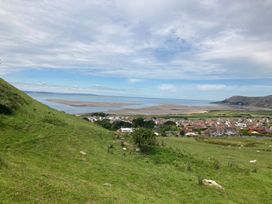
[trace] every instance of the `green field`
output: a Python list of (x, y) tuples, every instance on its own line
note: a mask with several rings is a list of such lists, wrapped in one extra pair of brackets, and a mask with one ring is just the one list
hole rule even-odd
[(200, 119), (219, 118), (217, 117), (224, 118), (255, 118), (272, 117), (272, 111), (258, 111), (240, 110), (211, 110), (205, 113), (184, 114), (170, 115), (163, 115), (158, 117), (167, 119), (171, 118), (182, 119), (184, 118), (191, 119)]
[[(217, 139), (159, 138), (160, 146), (155, 148), (150, 155), (146, 155), (135, 152), (131, 145), (127, 151), (122, 150), (119, 140), (115, 139), (113, 133), (74, 116), (55, 111), (37, 102), (0, 80), (0, 103), (3, 111), (0, 115), (0, 193), (1, 203), (142, 203), (253, 203), (271, 203), (272, 197), (272, 139), (231, 139), (225, 138)], [(206, 187), (198, 183), (201, 178), (213, 179), (224, 187), (224, 191)], [(113, 145), (113, 153), (108, 153), (107, 148), (109, 144)], [(250, 164), (249, 160), (257, 159), (257, 164)], [(83, 150), (87, 155), (79, 153)], [(124, 140), (130, 141), (129, 137)]]

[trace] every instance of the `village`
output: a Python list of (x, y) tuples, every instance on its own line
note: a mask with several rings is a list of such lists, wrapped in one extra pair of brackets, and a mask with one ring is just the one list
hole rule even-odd
[(96, 123), (110, 130), (110, 124), (115, 125), (114, 131), (125, 133), (129, 133), (133, 132), (135, 128), (139, 127), (143, 127), (152, 128), (156, 135), (167, 136), (186, 136), (190, 137), (199, 136), (211, 136), (215, 137), (224, 136), (272, 136), (272, 119), (268, 117), (260, 118), (228, 118), (224, 117), (212, 118), (190, 119), (186, 118), (163, 118), (158, 117), (150, 118), (144, 118), (131, 116), (105, 115), (98, 114), (93, 116), (85, 117), (85, 119), (93, 123)]

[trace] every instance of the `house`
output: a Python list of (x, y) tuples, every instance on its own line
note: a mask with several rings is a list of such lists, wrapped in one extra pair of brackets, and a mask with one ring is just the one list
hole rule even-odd
[(237, 127), (241, 129), (247, 128), (247, 124), (245, 123), (239, 122), (241, 123), (237, 122), (236, 124), (236, 128)]
[(132, 133), (133, 132), (133, 128), (120, 128), (119, 131), (123, 133)]
[(228, 129), (225, 131), (225, 135), (230, 136), (240, 135), (239, 134), (235, 129)]
[(184, 135), (187, 136), (197, 136), (198, 134), (194, 132), (188, 132)]
[(95, 117), (87, 117), (86, 119), (91, 122), (95, 122), (99, 120)]

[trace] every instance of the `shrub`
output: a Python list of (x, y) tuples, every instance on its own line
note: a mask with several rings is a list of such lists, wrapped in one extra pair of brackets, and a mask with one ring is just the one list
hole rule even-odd
[(13, 114), (13, 110), (9, 107), (2, 104), (0, 104), (0, 114), (9, 115)]
[(152, 146), (156, 145), (156, 136), (152, 130), (151, 129), (139, 128), (132, 133), (132, 137), (134, 144), (140, 147), (141, 151), (148, 151)]

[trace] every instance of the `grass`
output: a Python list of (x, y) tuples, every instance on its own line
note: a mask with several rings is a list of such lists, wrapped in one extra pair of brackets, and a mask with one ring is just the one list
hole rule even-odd
[[(130, 151), (123, 151), (118, 140), (114, 139), (113, 133), (74, 116), (55, 111), (37, 102), (0, 80), (0, 87), (5, 89), (5, 93), (11, 96), (16, 95), (17, 100), (11, 97), (0, 98), (0, 103), (12, 108), (12, 114), (0, 114), (0, 191), (1, 203), (152, 203), (269, 203), (272, 199), (272, 151), (256, 151), (260, 149), (269, 149), (272, 141), (268, 139), (252, 139), (258, 141), (255, 146), (246, 147), (228, 146), (185, 138), (159, 138), (165, 145), (154, 148), (150, 156)], [(213, 179), (224, 186), (225, 192), (199, 185), (199, 178), (208, 178)], [(249, 139), (223, 139), (222, 141), (245, 144)], [(113, 153), (108, 153), (107, 148), (109, 144), (113, 144)], [(252, 159), (257, 159), (257, 164), (253, 166), (248, 162)], [(82, 155), (79, 151), (84, 151), (87, 155)]]

